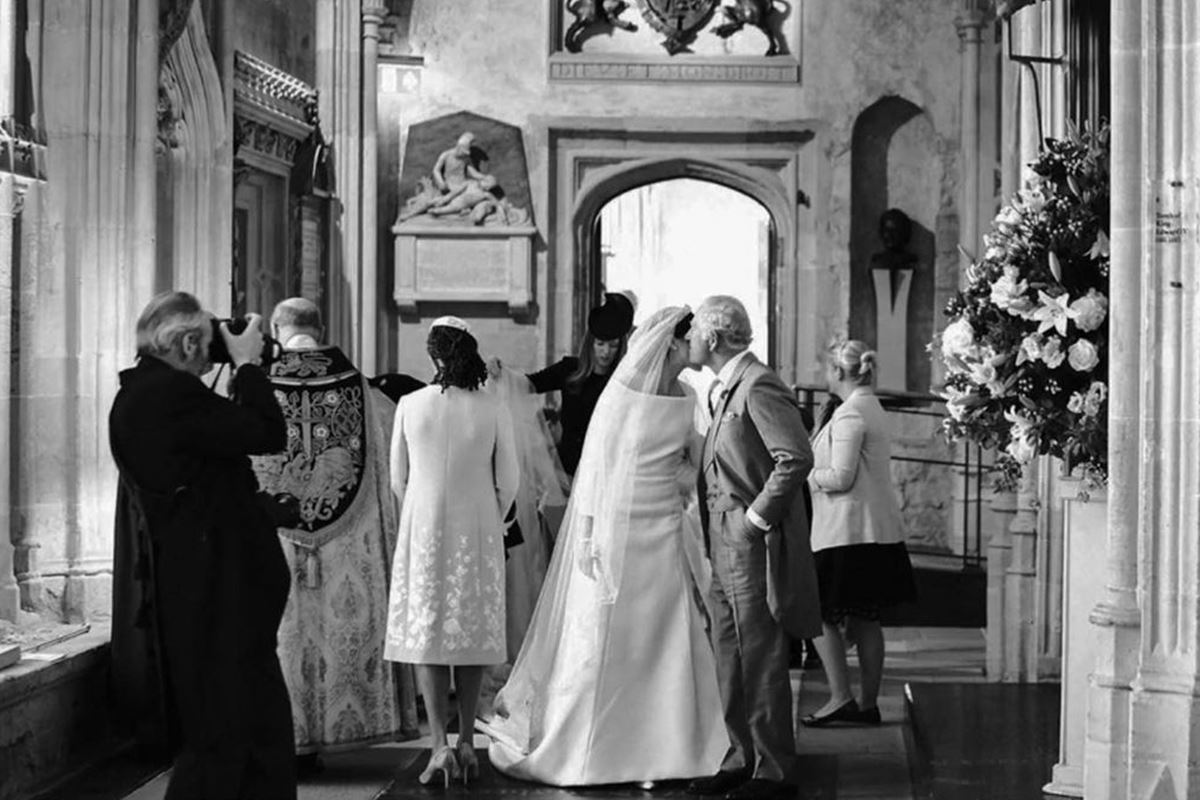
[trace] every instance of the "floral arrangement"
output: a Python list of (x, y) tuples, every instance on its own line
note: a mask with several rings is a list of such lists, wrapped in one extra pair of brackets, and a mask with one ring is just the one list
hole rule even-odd
[(1071, 130), (1065, 139), (1046, 141), (1046, 148), (1032, 167), (1035, 177), (997, 215), (985, 240), (984, 256), (969, 268), (967, 285), (949, 301), (945, 313), (951, 321), (929, 348), (946, 364), (944, 430), (951, 441), (964, 438), (996, 451), (997, 489), (1014, 489), (1025, 464), (1039, 454), (1062, 457), (1068, 469), (1077, 469), (1092, 486), (1102, 484), (1107, 478), (1107, 397), (1109, 221), (1108, 127), (1095, 129)]

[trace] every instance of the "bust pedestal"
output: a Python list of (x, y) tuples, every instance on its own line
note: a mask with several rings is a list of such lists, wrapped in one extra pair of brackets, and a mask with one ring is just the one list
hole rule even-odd
[(533, 239), (537, 231), (533, 226), (481, 226), (441, 224), (435, 221), (415, 220), (393, 225), (395, 261), (394, 299), (401, 312), (416, 313), (418, 301), (483, 302), (505, 302), (511, 315), (518, 316), (528, 313), (532, 304)]
[(912, 284), (913, 268), (892, 269), (872, 268), (876, 299), (878, 371), (876, 384), (878, 388), (902, 391), (907, 390), (907, 313), (909, 293)]

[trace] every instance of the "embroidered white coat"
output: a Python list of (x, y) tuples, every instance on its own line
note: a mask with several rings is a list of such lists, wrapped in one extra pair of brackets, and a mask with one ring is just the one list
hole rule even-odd
[(392, 574), (385, 656), (394, 662), (448, 665), (481, 665), (503, 663), (506, 657), (505, 612), (504, 515), (517, 494), (519, 470), (511, 422), (494, 393), (430, 386), (401, 398), (396, 411), (391, 444), (391, 484), (402, 505)]

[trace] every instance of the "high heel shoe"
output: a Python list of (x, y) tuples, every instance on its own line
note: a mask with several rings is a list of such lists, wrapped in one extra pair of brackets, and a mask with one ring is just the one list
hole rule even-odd
[(478, 758), (473, 743), (473, 736), (470, 734), (460, 735), (457, 744), (457, 757), (461, 772), (464, 786), (468, 785), (469, 778), (478, 778), (479, 770)]
[(425, 769), (420, 775), (418, 779), (423, 786), (431, 783), (438, 772), (442, 773), (445, 788), (449, 788), (451, 777), (458, 777), (459, 770), (454, 748), (447, 745), (438, 749), (432, 754), (429, 762)]
[(858, 722), (860, 713), (856, 700), (852, 698), (829, 713), (819, 716), (811, 713), (800, 720), (805, 727), (822, 727), (834, 722)]

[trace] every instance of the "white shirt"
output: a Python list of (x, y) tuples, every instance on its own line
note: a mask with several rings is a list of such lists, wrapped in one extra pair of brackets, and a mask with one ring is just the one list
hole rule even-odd
[(309, 334), (299, 333), (291, 336), (284, 342), (280, 345), (286, 350), (292, 350), (315, 349), (321, 346), (319, 342)]
[[(731, 357), (719, 371), (709, 391), (710, 408), (715, 415), (715, 409), (721, 398), (727, 390), (728, 385), (739, 365), (751, 352), (748, 348)], [(769, 531), (771, 527), (760, 515), (751, 508), (747, 507), (746, 512), (746, 519), (756, 527), (764, 531)]]
[(723, 394), (740, 362), (744, 360), (751, 351), (746, 348), (729, 359), (717, 374), (715, 379), (709, 388), (709, 407), (715, 414), (715, 408)]

